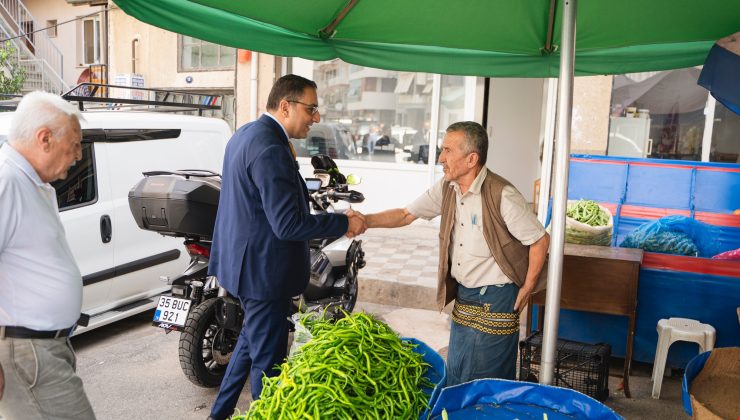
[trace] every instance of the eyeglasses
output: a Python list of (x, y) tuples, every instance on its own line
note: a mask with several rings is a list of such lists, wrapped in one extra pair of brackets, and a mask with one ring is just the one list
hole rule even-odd
[(300, 101), (292, 100), (288, 100), (288, 102), (301, 104), (302, 105), (306, 106), (311, 115), (314, 115), (319, 112), (319, 106), (310, 104), (304, 103)]

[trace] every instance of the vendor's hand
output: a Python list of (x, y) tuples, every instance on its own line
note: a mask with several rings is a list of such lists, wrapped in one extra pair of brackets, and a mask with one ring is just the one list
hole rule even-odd
[(528, 302), (529, 298), (533, 291), (534, 287), (528, 287), (525, 285), (520, 288), (515, 302), (514, 309), (515, 312), (520, 313)]
[(345, 212), (345, 214), (348, 218), (349, 225), (348, 226), (347, 237), (352, 238), (361, 234), (366, 231), (367, 227), (364, 215), (361, 213), (350, 209)]

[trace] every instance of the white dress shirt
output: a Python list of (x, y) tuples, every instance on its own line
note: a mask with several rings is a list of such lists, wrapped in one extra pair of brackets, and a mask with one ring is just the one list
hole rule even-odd
[[(472, 288), (510, 283), (511, 281), (503, 272), (491, 254), (483, 234), (483, 227), (481, 187), (488, 172), (483, 168), (473, 182), (467, 192), (463, 196), (457, 182), (450, 182), (450, 188), (455, 188), (456, 208), (455, 217), (449, 251), (451, 264), (451, 276), (465, 287)], [(501, 198), (501, 214), (510, 233), (525, 246), (531, 245), (543, 236), (546, 232), (520, 192), (510, 186), (504, 186)], [(441, 214), (444, 180), (443, 178), (406, 208), (413, 216), (429, 220)]]
[(18, 326), (45, 331), (69, 328), (78, 320), (81, 309), (83, 283), (80, 272), (69, 248), (58, 211), (55, 191), (51, 185), (43, 182), (28, 161), (7, 143), (0, 146), (0, 326)]

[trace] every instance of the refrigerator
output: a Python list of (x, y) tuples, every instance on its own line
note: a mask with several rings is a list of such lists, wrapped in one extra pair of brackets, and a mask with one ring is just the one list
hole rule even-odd
[(612, 156), (645, 158), (650, 155), (652, 147), (652, 139), (649, 139), (651, 118), (617, 117), (611, 116), (610, 120), (608, 146), (607, 155)]

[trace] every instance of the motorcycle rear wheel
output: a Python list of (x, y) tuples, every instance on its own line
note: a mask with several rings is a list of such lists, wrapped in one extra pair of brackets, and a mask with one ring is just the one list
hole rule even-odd
[(211, 388), (219, 387), (224, 376), (231, 353), (224, 353), (214, 347), (215, 339), (223, 332), (216, 320), (216, 306), (217, 298), (212, 298), (204, 301), (193, 309), (189, 316), (181, 333), (179, 344), (179, 360), (183, 371), (188, 379), (194, 384), (202, 387)]

